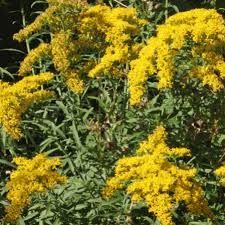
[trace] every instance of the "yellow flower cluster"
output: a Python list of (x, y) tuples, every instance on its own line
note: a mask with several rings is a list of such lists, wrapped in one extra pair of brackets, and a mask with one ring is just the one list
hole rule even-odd
[(17, 157), (12, 160), (18, 166), (17, 169), (10, 174), (10, 181), (7, 182), (6, 187), (8, 191), (7, 195), (7, 199), (10, 201), (10, 205), (6, 209), (5, 221), (11, 222), (15, 222), (21, 215), (24, 208), (27, 207), (30, 201), (30, 195), (36, 192), (44, 192), (52, 188), (57, 184), (62, 184), (66, 182), (67, 178), (61, 175), (56, 171), (55, 171), (57, 167), (61, 165), (59, 158), (48, 159), (45, 155), (41, 154), (37, 154), (33, 159), (29, 159), (22, 157)]
[(72, 43), (72, 41), (69, 35), (64, 32), (60, 32), (60, 33), (55, 34), (53, 38), (51, 43), (52, 47), (52, 50), (53, 62), (57, 70), (58, 69), (61, 73), (61, 74), (65, 79), (66, 84), (70, 87), (72, 91), (78, 93), (82, 92), (84, 88), (84, 84), (82, 80), (80, 80), (79, 75), (74, 69), (71, 69), (72, 67), (71, 63), (72, 59), (76, 53), (75, 51), (75, 47)]
[(64, 25), (63, 23), (65, 29), (65, 25), (67, 25), (71, 28), (71, 26), (74, 27), (74, 22), (76, 22), (74, 15), (69, 14), (67, 13), (65, 18), (61, 18), (59, 17), (63, 15), (63, 13), (62, 12), (67, 9), (73, 7), (77, 8), (78, 7), (86, 7), (87, 3), (85, 0), (48, 0), (49, 6), (45, 11), (38, 16), (37, 17), (34, 22), (22, 29), (17, 33), (14, 35), (14, 39), (20, 42), (25, 40), (27, 38), (32, 34), (40, 30), (43, 26), (48, 25), (52, 28), (57, 30), (62, 29), (62, 19), (63, 19)]
[(48, 0), (49, 6), (49, 8), (55, 7), (56, 9), (54, 13), (48, 17), (48, 25), (50, 29), (51, 33), (55, 33), (65, 31), (72, 31), (73, 33), (77, 33), (77, 29), (79, 22), (79, 16), (78, 16), (80, 12), (81, 11), (86, 9), (88, 5), (86, 1), (84, 0)]
[(87, 1), (85, 0), (48, 0), (46, 1), (50, 4), (63, 4), (74, 5), (78, 6), (77, 5), (85, 6), (87, 5)]
[[(132, 47), (134, 43), (132, 38), (140, 32), (140, 27), (147, 23), (146, 21), (138, 18), (136, 10), (133, 8), (115, 8), (111, 9), (110, 7), (101, 5), (97, 5), (89, 8), (82, 16), (80, 32), (83, 34), (88, 35), (89, 38), (98, 40), (96, 38), (103, 36), (105, 42), (107, 46), (104, 51), (104, 54), (100, 61), (93, 69), (89, 71), (89, 77), (96, 77), (106, 73), (112, 71), (114, 67), (118, 64), (124, 64), (129, 61), (132, 54)], [(114, 75), (119, 76), (119, 73)]]
[(55, 34), (52, 39), (51, 44), (42, 43), (36, 48), (30, 51), (23, 61), (21, 63), (18, 73), (20, 76), (24, 76), (32, 71), (32, 66), (41, 58), (47, 56), (53, 58), (53, 62), (55, 67), (61, 74), (64, 78), (66, 83), (70, 89), (77, 93), (83, 92), (84, 86), (83, 81), (79, 79), (79, 74), (76, 70), (72, 69), (71, 63), (72, 59), (77, 52), (73, 51), (75, 46), (71, 42), (70, 35), (64, 32), (60, 32)]
[(40, 30), (48, 21), (49, 17), (50, 17), (56, 12), (57, 8), (56, 6), (52, 6), (52, 7), (47, 8), (45, 12), (44, 12), (38, 16), (37, 17), (34, 22), (22, 29), (18, 32), (19, 33), (14, 34), (14, 39), (20, 42), (24, 41), (27, 37), (36, 32)]
[[(213, 89), (213, 91), (217, 91), (224, 87), (222, 81), (225, 75), (225, 64), (221, 48), (225, 43), (225, 29), (224, 20), (222, 16), (212, 9), (196, 9), (185, 12), (180, 12), (170, 17), (165, 24), (157, 26), (157, 36), (149, 39), (146, 46), (140, 51), (138, 59), (131, 61), (131, 69), (128, 75), (130, 94), (131, 96), (130, 101), (131, 105), (139, 104), (145, 91), (145, 83), (150, 75), (157, 74), (159, 80), (158, 87), (159, 89), (172, 87), (174, 75), (176, 72), (176, 67), (174, 63), (176, 61), (176, 57), (184, 46), (187, 39), (193, 42), (190, 59), (192, 64), (189, 74), (190, 77), (197, 77), (202, 81), (203, 85), (207, 85)], [(201, 59), (202, 63), (200, 65), (198, 60), (195, 59)]]
[(6, 82), (0, 81), (0, 125), (2, 125), (5, 131), (14, 139), (19, 140), (22, 136), (20, 126), (23, 113), (27, 110), (30, 105), (39, 101), (49, 98), (53, 96), (53, 92), (45, 90), (37, 90), (41, 85), (49, 81), (53, 78), (53, 74), (48, 72), (40, 74), (39, 76), (31, 76), (24, 78), (20, 81), (19, 81), (12, 85)]
[[(47, 44), (41, 44), (35, 49), (30, 52), (21, 64), (19, 71), (19, 75), (24, 75), (31, 71), (33, 64), (41, 57), (48, 55), (52, 57), (54, 65), (61, 75), (65, 78), (65, 82), (69, 88), (78, 93), (82, 92), (84, 88), (84, 83), (81, 79), (82, 76), (87, 74), (91, 77), (95, 77), (110, 72), (117, 77), (121, 75), (118, 65), (125, 64), (129, 62), (136, 55), (141, 44), (134, 44), (133, 37), (139, 33), (141, 26), (147, 22), (138, 18), (136, 10), (132, 8), (117, 8), (111, 9), (109, 6), (99, 5), (88, 7), (85, 1), (57, 0), (49, 0), (49, 8), (42, 14), (31, 24), (13, 36), (20, 41), (24, 39), (34, 32), (41, 28), (43, 25), (48, 24), (51, 32), (53, 33), (51, 43)], [(87, 49), (91, 52), (98, 52), (101, 57), (100, 62), (95, 62), (93, 58), (83, 59), (83, 54), (86, 54)], [(77, 10), (78, 4), (82, 9)]]
[(215, 170), (214, 173), (216, 176), (220, 177), (220, 182), (224, 187), (225, 185), (225, 161), (222, 166)]
[(23, 76), (31, 72), (32, 70), (32, 65), (36, 63), (39, 59), (43, 57), (48, 56), (51, 54), (51, 44), (41, 43), (38, 47), (30, 51), (30, 52), (21, 63), (18, 73), (19, 76)]
[(180, 167), (169, 161), (169, 157), (177, 157), (190, 156), (190, 150), (183, 148), (169, 148), (166, 143), (167, 135), (165, 130), (161, 125), (155, 129), (153, 134), (149, 135), (148, 140), (141, 143), (139, 148), (136, 152), (136, 156), (132, 157), (126, 157), (118, 160), (115, 172), (115, 176), (109, 179), (103, 191), (104, 196), (109, 197), (117, 190), (126, 187), (126, 191), (131, 195), (131, 200), (134, 202), (138, 202), (144, 200), (148, 206), (150, 211), (156, 215), (162, 225), (174, 225), (172, 217), (172, 210), (175, 205), (182, 201), (186, 203), (187, 208), (190, 213), (198, 215), (202, 214), (211, 218), (214, 216), (208, 206), (207, 202), (204, 198), (204, 192), (198, 183), (194, 179), (197, 173), (196, 169), (185, 166)]

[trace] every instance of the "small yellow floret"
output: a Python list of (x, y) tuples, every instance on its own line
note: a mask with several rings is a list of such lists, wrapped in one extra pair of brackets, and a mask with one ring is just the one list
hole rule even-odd
[(225, 185), (225, 161), (219, 168), (214, 171), (215, 175), (219, 177), (220, 178), (220, 182), (224, 187)]

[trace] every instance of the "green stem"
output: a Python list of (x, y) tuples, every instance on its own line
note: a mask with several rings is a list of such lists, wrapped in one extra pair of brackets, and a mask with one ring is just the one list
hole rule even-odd
[[(23, 28), (26, 27), (26, 20), (24, 7), (24, 3), (25, 2), (21, 1), (21, 8), (22, 22)], [(27, 53), (31, 52), (30, 51), (30, 47), (28, 39), (26, 39), (26, 43)]]
[(165, 0), (165, 20), (167, 20), (168, 16), (168, 3), (169, 5), (168, 0)]
[(114, 0), (114, 2), (115, 2), (122, 6), (126, 8), (128, 8), (128, 6), (124, 4), (117, 0)]
[[(20, 6), (21, 10), (22, 22), (23, 28), (26, 27), (26, 19), (24, 7), (24, 1), (22, 0), (21, 0), (20, 4), (21, 2), (21, 8)], [(27, 53), (29, 53), (31, 51), (30, 44), (28, 38), (26, 38), (26, 41), (25, 39)], [(34, 75), (35, 73), (33, 67), (32, 70), (32, 74)]]

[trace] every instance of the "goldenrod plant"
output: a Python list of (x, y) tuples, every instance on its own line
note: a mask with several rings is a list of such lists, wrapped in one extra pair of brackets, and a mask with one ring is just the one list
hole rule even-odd
[(130, 102), (132, 106), (140, 103), (142, 97), (145, 91), (145, 83), (149, 76), (157, 74), (159, 82), (157, 86), (159, 89), (166, 88), (172, 88), (175, 76), (177, 72), (177, 59), (182, 48), (185, 48), (187, 54), (189, 53), (187, 61), (188, 71), (182, 75), (191, 77), (184, 78), (178, 82), (184, 82), (183, 80), (192, 78), (193, 77), (197, 77), (202, 81), (203, 85), (207, 85), (215, 92), (224, 88), (223, 84), (225, 63), (223, 57), (223, 52), (225, 29), (223, 16), (212, 9), (195, 9), (187, 12), (181, 12), (172, 16), (163, 24), (158, 26), (156, 36), (149, 39), (146, 46), (140, 51), (138, 59), (133, 60), (131, 63), (131, 69), (128, 75), (131, 98)]
[(154, 130), (153, 134), (149, 135), (147, 141), (142, 142), (136, 152), (136, 155), (132, 157), (126, 157), (118, 160), (115, 170), (115, 176), (108, 180), (105, 188), (103, 191), (104, 196), (109, 197), (118, 189), (125, 187), (127, 192), (131, 195), (131, 200), (134, 202), (138, 202), (144, 200), (149, 208), (149, 211), (154, 213), (158, 218), (162, 225), (173, 225), (172, 212), (176, 204), (184, 201), (189, 212), (195, 214), (203, 214), (213, 219), (213, 214), (209, 208), (207, 202), (204, 198), (204, 193), (200, 185), (194, 179), (197, 173), (196, 169), (185, 166), (180, 166), (180, 167), (169, 161), (169, 157), (180, 157), (191, 156), (189, 149), (183, 148), (171, 148), (166, 144), (167, 134), (165, 130), (161, 125)]
[(12, 84), (5, 82), (0, 82), (0, 102), (1, 100), (0, 107), (0, 123), (5, 131), (13, 138), (17, 140), (21, 139), (22, 133), (20, 127), (21, 122), (22, 118), (22, 114), (28, 109), (30, 105), (35, 103), (38, 101), (44, 100), (53, 97), (54, 92), (46, 90), (41, 90), (40, 87), (43, 84), (49, 81), (53, 78), (53, 74), (48, 72), (40, 74), (39, 76), (32, 76), (26, 77), (16, 83)]
[(45, 192), (49, 189), (53, 188), (57, 184), (62, 184), (66, 182), (67, 178), (61, 175), (55, 171), (57, 167), (61, 165), (59, 158), (49, 159), (42, 154), (38, 154), (32, 159), (27, 159), (23, 157), (17, 157), (12, 160), (18, 166), (17, 169), (10, 174), (10, 181), (7, 182), (6, 187), (8, 191), (7, 198), (10, 202), (10, 205), (6, 209), (6, 215), (4, 219), (6, 221), (13, 222), (17, 221), (21, 214), (24, 208), (27, 207), (30, 201), (30, 195), (37, 192)]
[(160, 1), (130, 0), (48, 0), (30, 1), (20, 0), (21, 17), (15, 23), (21, 25), (12, 37), (21, 50), (4, 47), (0, 53), (14, 52), (12, 66), (8, 67), (2, 64), (0, 70), (0, 218), (2, 225), (16, 224), (21, 225), (53, 224), (58, 225), (135, 225), (221, 225), (225, 223), (224, 184), (225, 110), (224, 52), (225, 46), (224, 7), (221, 1), (167, 0)]
[[(48, 25), (53, 34), (50, 44), (42, 43), (35, 49), (29, 53), (21, 64), (19, 71), (19, 75), (25, 75), (31, 71), (34, 63), (40, 58), (46, 56), (51, 57), (55, 67), (60, 73), (64, 77), (65, 81), (69, 88), (75, 92), (80, 93), (84, 90), (84, 83), (81, 77), (85, 75), (91, 77), (97, 77), (103, 74), (111, 73), (117, 77), (121, 77), (125, 75), (124, 68), (120, 65), (125, 65), (131, 60), (133, 56), (140, 47), (139, 44), (134, 42), (132, 39), (140, 33), (140, 29), (147, 21), (137, 18), (137, 11), (133, 8), (116, 8), (112, 9), (108, 6), (98, 5), (88, 7), (84, 2), (70, 1), (49, 1), (49, 8), (39, 16), (37, 17), (35, 21), (14, 35), (14, 39), (21, 41), (28, 37), (33, 33), (41, 29), (44, 25)], [(82, 55), (87, 51), (95, 51), (99, 52), (102, 56), (98, 64), (92, 58), (84, 60)], [(62, 25), (60, 17), (65, 17)], [(82, 69), (78, 68), (78, 64), (82, 64)], [(71, 16), (67, 16), (69, 11)]]

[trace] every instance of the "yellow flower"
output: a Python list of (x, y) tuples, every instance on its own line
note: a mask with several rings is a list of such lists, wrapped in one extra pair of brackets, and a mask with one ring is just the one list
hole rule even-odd
[(85, 6), (88, 4), (86, 0), (48, 0), (46, 1), (50, 4), (65, 4), (78, 6), (76, 5)]
[[(133, 8), (115, 8), (111, 9), (110, 7), (102, 5), (98, 5), (91, 7), (85, 12), (82, 15), (80, 32), (83, 34), (88, 35), (89, 38), (98, 39), (101, 37), (103, 38), (102, 42), (108, 44), (104, 51), (104, 53), (100, 61), (89, 73), (89, 77), (97, 77), (112, 71), (116, 64), (124, 64), (130, 60), (131, 56), (132, 47), (134, 44), (132, 37), (136, 35), (140, 32), (140, 27), (147, 23), (146, 21), (138, 18), (136, 10)], [(114, 75), (120, 76), (120, 74), (116, 74)]]
[(118, 160), (115, 170), (115, 176), (111, 178), (107, 181), (106, 186), (103, 191), (104, 197), (109, 197), (118, 189), (126, 188), (126, 192), (130, 194), (132, 202), (137, 202), (144, 200), (149, 208), (149, 211), (154, 213), (157, 217), (162, 225), (174, 225), (172, 217), (172, 210), (175, 206), (175, 203), (179, 204), (181, 201), (185, 202), (190, 213), (198, 215), (204, 215), (212, 218), (213, 214), (209, 208), (207, 202), (204, 198), (204, 192), (198, 183), (194, 179), (197, 173), (196, 169), (185, 166), (179, 167), (168, 160), (170, 156), (177, 157), (190, 156), (190, 150), (185, 148), (171, 148), (166, 144), (167, 134), (165, 130), (161, 125), (154, 130), (153, 134), (149, 135), (148, 140), (142, 142), (136, 152), (136, 155), (132, 157), (125, 157)]
[(51, 44), (41, 43), (38, 47), (30, 51), (23, 61), (21, 62), (20, 67), (18, 73), (19, 76), (23, 76), (32, 71), (32, 67), (39, 59), (43, 57), (48, 56), (51, 54)]
[(64, 73), (65, 81), (66, 85), (70, 88), (69, 89), (76, 93), (82, 93), (84, 89), (84, 85), (83, 81), (79, 78), (79, 73), (78, 75), (75, 71), (69, 70), (68, 71)]
[(214, 171), (214, 174), (220, 178), (220, 182), (224, 187), (225, 185), (225, 164), (223, 161), (222, 165), (223, 166), (221, 166)]
[(37, 154), (33, 159), (29, 159), (22, 157), (17, 157), (12, 160), (17, 165), (17, 169), (10, 174), (10, 181), (7, 182), (6, 187), (8, 191), (7, 196), (8, 201), (9, 199), (10, 205), (6, 209), (6, 214), (4, 220), (8, 222), (16, 222), (22, 213), (24, 208), (28, 206), (30, 202), (30, 195), (37, 192), (45, 192), (49, 189), (53, 188), (57, 184), (62, 184), (66, 182), (67, 178), (61, 175), (56, 171), (55, 171), (57, 167), (62, 165), (59, 158), (55, 158), (49, 159), (43, 154)]
[(18, 41), (21, 42), (25, 40), (27, 38), (32, 34), (38, 31), (45, 25), (49, 18), (57, 9), (57, 7), (53, 6), (48, 8), (47, 8), (45, 12), (44, 12), (38, 16), (37, 17), (34, 22), (22, 29), (17, 33), (16, 34), (15, 33), (13, 38)]
[[(147, 22), (138, 18), (135, 8), (112, 8), (102, 5), (88, 6), (85, 1), (77, 0), (73, 1), (69, 0), (48, 0), (49, 6), (47, 10), (37, 17), (35, 21), (26, 27), (17, 34), (14, 35), (14, 38), (21, 41), (40, 29), (47, 24), (52, 34), (52, 38), (49, 44), (42, 44), (30, 52), (21, 64), (19, 71), (19, 75), (25, 75), (31, 71), (33, 65), (42, 57), (47, 56), (51, 57), (55, 67), (60, 73), (68, 87), (73, 91), (80, 94), (84, 89), (84, 81), (80, 79), (86, 75), (93, 78), (105, 74), (110, 73), (114, 76), (121, 77), (126, 73), (122, 70), (128, 62), (136, 56), (141, 45), (134, 42), (133, 37), (139, 34), (142, 26)], [(88, 52), (98, 52), (101, 58), (98, 63), (94, 58), (84, 56)]]
[(79, 79), (79, 74), (76, 70), (72, 69), (71, 60), (74, 56), (76, 54), (75, 50), (76, 51), (75, 47), (72, 43), (72, 41), (69, 34), (66, 34), (63, 32), (59, 33), (58, 33), (53, 37), (51, 45), (52, 45), (52, 50), (53, 62), (55, 66), (64, 78), (66, 83), (71, 90), (77, 93), (81, 93), (84, 89), (84, 85), (83, 81)]
[[(213, 91), (218, 91), (225, 87), (223, 85), (225, 62), (220, 47), (225, 45), (225, 27), (222, 15), (218, 14), (216, 10), (210, 9), (196, 9), (185, 12), (181, 12), (169, 17), (165, 24), (158, 26), (156, 36), (149, 39), (146, 46), (140, 51), (138, 59), (131, 62), (131, 69), (128, 75), (130, 94), (130, 105), (138, 105), (145, 91), (145, 84), (149, 77), (155, 74), (157, 75), (159, 81), (158, 86), (159, 89), (166, 88), (170, 88), (173, 86), (174, 76), (177, 70), (175, 65), (176, 57), (181, 51), (187, 39), (191, 40), (194, 43), (191, 52), (189, 60), (192, 62), (192, 67), (190, 67), (189, 76), (198, 78), (202, 81), (202, 85), (206, 85), (213, 89)], [(202, 59), (202, 65), (197, 64), (196, 59)]]
[[(85, 9), (87, 6), (87, 2), (84, 0), (48, 0), (49, 6), (45, 11), (35, 18), (34, 22), (33, 22), (22, 29), (18, 32), (19, 33), (14, 34), (14, 39), (20, 42), (23, 41), (31, 35), (36, 32), (40, 30), (46, 25), (50, 26), (51, 31), (58, 32), (66, 29), (66, 27), (71, 30), (75, 28), (77, 25), (77, 17), (73, 15), (76, 13), (76, 9), (80, 8)], [(65, 11), (69, 9), (71, 12), (69, 13)], [(63, 26), (62, 23), (62, 19), (63, 21)], [(64, 16), (64, 18), (61, 17)]]
[(53, 92), (45, 90), (38, 90), (41, 85), (49, 81), (53, 78), (53, 74), (48, 72), (47, 73), (43, 73), (37, 76), (32, 76), (26, 77), (19, 81), (11, 85), (9, 83), (0, 81), (0, 123), (3, 127), (6, 132), (14, 139), (19, 140), (22, 136), (20, 126), (22, 118), (23, 113), (25, 113), (29, 106), (39, 101), (47, 99), (53, 96)]

